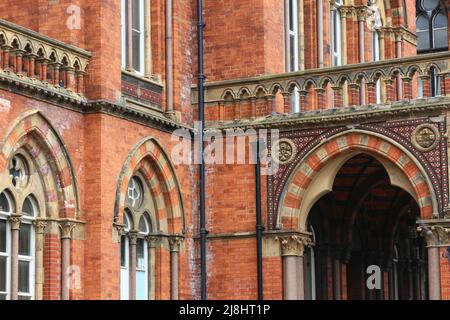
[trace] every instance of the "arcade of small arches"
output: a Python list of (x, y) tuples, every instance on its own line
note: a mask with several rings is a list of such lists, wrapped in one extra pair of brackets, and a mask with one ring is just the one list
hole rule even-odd
[[(330, 139), (307, 155), (296, 167), (286, 185), (280, 201), (278, 224), (287, 235), (279, 237), (283, 259), (284, 299), (322, 299), (329, 300), (364, 299), (375, 300), (440, 299), (440, 286), (439, 247), (449, 245), (436, 239), (442, 239), (429, 223), (437, 210), (433, 189), (422, 168), (409, 153), (385, 138), (375, 136), (366, 132), (350, 132)], [(379, 268), (379, 287), (373, 290), (367, 286), (367, 269), (372, 266)]]

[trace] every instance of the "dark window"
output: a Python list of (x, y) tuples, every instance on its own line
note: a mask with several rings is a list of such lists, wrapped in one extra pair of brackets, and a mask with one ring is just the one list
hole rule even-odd
[(448, 48), (448, 23), (447, 12), (444, 6), (437, 0), (416, 0), (416, 33), (418, 38), (417, 41), (417, 49), (419, 53), (447, 50)]

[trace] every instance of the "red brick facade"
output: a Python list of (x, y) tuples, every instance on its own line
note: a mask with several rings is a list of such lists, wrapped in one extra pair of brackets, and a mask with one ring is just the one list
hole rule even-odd
[[(151, 0), (151, 48), (153, 72), (162, 91), (153, 93), (162, 101), (156, 108), (140, 104), (122, 103), (121, 32), (121, 1), (81, 0), (44, 1), (40, 0), (13, 1), (1, 0), (0, 18), (53, 39), (84, 50), (91, 54), (82, 86), (64, 66), (62, 73), (68, 92), (29, 90), (45, 81), (41, 71), (28, 71), (31, 78), (39, 79), (22, 88), (13, 81), (1, 78), (0, 97), (0, 150), (7, 149), (10, 153), (0, 153), (0, 171), (5, 170), (14, 151), (34, 139), (42, 150), (54, 150), (53, 161), (66, 151), (68, 167), (54, 165), (57, 189), (45, 196), (57, 203), (59, 216), (51, 217), (54, 221), (64, 218), (76, 220), (76, 227), (71, 241), (70, 264), (80, 269), (79, 285), (70, 287), (70, 299), (120, 299), (120, 245), (117, 236), (122, 220), (128, 181), (137, 168), (148, 168), (148, 181), (156, 181), (151, 196), (161, 198), (164, 204), (155, 207), (157, 219), (167, 221), (165, 239), (182, 234), (184, 239), (179, 252), (179, 299), (198, 299), (200, 290), (198, 226), (199, 178), (198, 166), (193, 164), (174, 165), (170, 155), (177, 142), (170, 134), (178, 128), (192, 128), (198, 116), (195, 84), (197, 75), (196, 20), (196, 1), (174, 1), (173, 14), (174, 116), (166, 113), (165, 0)], [(372, 61), (370, 30), (364, 21), (364, 57), (359, 56), (359, 30), (357, 8), (367, 4), (357, 0), (352, 2), (346, 20), (346, 65), (333, 70), (331, 66), (330, 1), (323, 0), (323, 8), (316, 8), (317, 1), (304, 0), (304, 69), (298, 73), (307, 80), (296, 84), (295, 76), (282, 78), (285, 71), (285, 40), (284, 1), (260, 0), (204, 1), (205, 73), (207, 78), (206, 115), (209, 125), (233, 124), (234, 120), (271, 121), (270, 114), (280, 115), (290, 113), (292, 106), (291, 93), (298, 88), (301, 111), (313, 111), (360, 105), (364, 94), (366, 104), (376, 104), (376, 80), (382, 79), (384, 104), (418, 99), (418, 74), (423, 76), (423, 97), (431, 97), (431, 87), (422, 68), (432, 66), (430, 61), (383, 62), (373, 65), (351, 69), (353, 64)], [(208, 299), (257, 299), (256, 238), (254, 233), (256, 221), (255, 174), (254, 165), (219, 164), (207, 167), (206, 188)], [(314, 178), (328, 162), (342, 155), (356, 150), (387, 159), (405, 174), (417, 199), (422, 219), (431, 219), (438, 207), (430, 180), (416, 157), (396, 142), (384, 139), (381, 134), (347, 133), (346, 135), (331, 137), (327, 143), (304, 156), (286, 186), (286, 191), (279, 197), (281, 230), (269, 225), (269, 179), (262, 179), (262, 213), (266, 232), (263, 243), (263, 278), (265, 299), (286, 299), (283, 270), (284, 256), (278, 241), (283, 232), (302, 232), (303, 201)], [(385, 30), (381, 60), (416, 57), (415, 36), (415, 0), (406, 0), (406, 8), (403, 1), (379, 1)], [(43, 299), (61, 299), (62, 274), (61, 269), (61, 238), (56, 224), (46, 230), (43, 263), (44, 272)], [(155, 299), (171, 299), (171, 252), (166, 244), (157, 247), (155, 257)], [(447, 249), (441, 247), (440, 270), (441, 299), (450, 299), (450, 261), (443, 257)], [(35, 117), (61, 140), (47, 142), (33, 130), (25, 131), (32, 124), (24, 119), (29, 112), (35, 112)], [(324, 12), (323, 57), (325, 71), (318, 70), (317, 19), (318, 9)], [(285, 125), (288, 131), (328, 129), (328, 124), (318, 119), (315, 124)], [(69, 5), (80, 9), (80, 28), (67, 28)], [(348, 267), (342, 265), (342, 299), (350, 299)], [(9, 52), (14, 60), (0, 60), (8, 67), (23, 68), (15, 49)], [(442, 94), (448, 96), (449, 70), (440, 70)], [(401, 34), (401, 56), (397, 51), (396, 34)], [(62, 195), (66, 186), (73, 186), (74, 194)], [(152, 141), (148, 149), (139, 145), (143, 141)], [(413, 119), (415, 114), (403, 113), (404, 119)], [(71, 196), (75, 199), (70, 207), (65, 201)], [(353, 131), (351, 120), (343, 126)], [(440, 52), (439, 61), (450, 58)], [(438, 111), (430, 112), (429, 116), (439, 116)], [(41, 68), (41, 61), (32, 67)]]

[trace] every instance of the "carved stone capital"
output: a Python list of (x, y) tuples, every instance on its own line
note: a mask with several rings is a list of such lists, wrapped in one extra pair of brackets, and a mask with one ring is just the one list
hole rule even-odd
[(139, 236), (139, 231), (135, 230), (133, 230), (129, 232), (128, 235), (130, 245), (135, 245), (137, 244), (138, 234)]
[(149, 235), (145, 237), (146, 240), (149, 248), (156, 248), (161, 239), (160, 240), (160, 236), (156, 235)]
[(184, 240), (182, 237), (178, 236), (173, 236), (169, 238), (169, 244), (171, 253), (172, 252), (179, 252), (181, 242)]
[(45, 230), (48, 224), (46, 220), (38, 219), (33, 221), (33, 225), (35, 229), (36, 234), (44, 234), (45, 232)]
[(425, 239), (427, 243), (427, 247), (450, 247), (450, 219), (431, 219), (433, 220), (419, 221), (417, 230), (421, 236)]
[(71, 239), (72, 237), (72, 232), (75, 227), (76, 227), (76, 223), (72, 221), (66, 220), (64, 221), (62, 221), (58, 224), (61, 230), (61, 239)]
[(294, 234), (296, 235), (292, 235), (280, 236), (276, 237), (276, 240), (280, 241), (281, 247), (281, 256), (303, 256), (305, 246), (310, 243), (310, 238), (305, 235), (300, 235)]
[(9, 221), (11, 226), (11, 230), (19, 230), (22, 219), (21, 215), (16, 214), (12, 214), (9, 218)]

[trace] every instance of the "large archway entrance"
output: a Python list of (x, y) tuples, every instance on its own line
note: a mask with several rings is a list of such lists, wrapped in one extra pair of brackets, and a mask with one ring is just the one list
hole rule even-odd
[(366, 153), (355, 153), (339, 167), (334, 179), (331, 191), (320, 197), (310, 209), (307, 220), (307, 227), (313, 236), (313, 244), (305, 250), (304, 268), (305, 282), (305, 298), (337, 300), (350, 299), (387, 300), (402, 299), (427, 299), (427, 254), (424, 242), (417, 234), (417, 220), (420, 216), (420, 209), (410, 190), (392, 184), (393, 177), (379, 160)]

